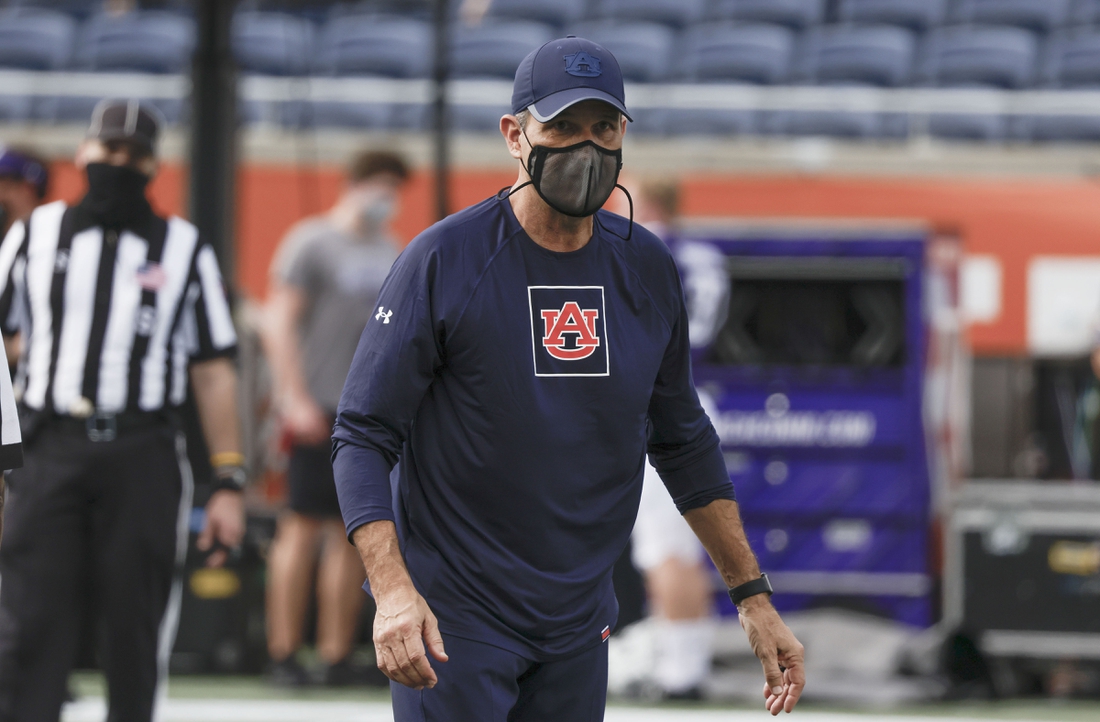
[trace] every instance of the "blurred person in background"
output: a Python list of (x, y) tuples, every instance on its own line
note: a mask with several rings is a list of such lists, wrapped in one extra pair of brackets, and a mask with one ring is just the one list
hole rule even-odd
[(5, 235), (16, 221), (25, 221), (33, 209), (42, 203), (47, 193), (49, 176), (47, 162), (36, 153), (28, 149), (8, 146), (0, 149), (0, 235)]
[[(0, 238), (4, 237), (15, 222), (25, 222), (35, 208), (42, 203), (48, 192), (49, 175), (47, 162), (35, 152), (27, 149), (8, 146), (0, 155)], [(9, 366), (14, 369), (21, 350), (19, 337), (15, 335), (5, 340), (5, 350)]]
[[(677, 700), (697, 700), (703, 697), (703, 685), (710, 671), (713, 642), (717, 624), (713, 611), (713, 582), (705, 561), (706, 551), (675, 505), (653, 465), (647, 460), (637, 520), (632, 533), (632, 560), (644, 577), (654, 637), (654, 657), (645, 664), (648, 679), (640, 679), (642, 695)], [(676, 256), (675, 233), (679, 216), (680, 186), (676, 180), (645, 178), (629, 184), (635, 199), (635, 220), (671, 246)], [(696, 315), (698, 298), (692, 292), (691, 279), (684, 279), (689, 319)], [(708, 398), (700, 392), (700, 401), (709, 413)]]
[(89, 190), (75, 206), (61, 201), (37, 207), (25, 222), (15, 223), (0, 247), (0, 328), (6, 337), (20, 332), (28, 350), (21, 358), (19, 375), (25, 379), (20, 413), (26, 465), (9, 477), (6, 542), (0, 549), (0, 722), (50, 722), (58, 720), (76, 650), (85, 575), (90, 577), (106, 634), (101, 656), (108, 687), (108, 718), (114, 722), (151, 722), (158, 687), (164, 682), (177, 627), (194, 484), (177, 412), (192, 387), (215, 474), (197, 545), (210, 567), (221, 565), (244, 536), (244, 458), (240, 451), (235, 366), (237, 339), (215, 252), (189, 221), (157, 215), (146, 198), (146, 188), (157, 170), (156, 146), (162, 123), (158, 112), (136, 100), (105, 100), (96, 106), (87, 135), (76, 153), (75, 166), (86, 174)]
[(332, 427), (340, 395), (356, 348), (382, 284), (402, 247), (388, 226), (397, 209), (398, 193), (410, 173), (404, 160), (392, 152), (368, 151), (358, 154), (349, 165), (346, 189), (328, 213), (304, 220), (289, 231), (274, 259), (264, 341), (270, 361), (281, 424), (292, 440), (288, 471), (289, 507), (280, 517), (268, 561), (267, 628), (272, 684), (298, 687), (311, 681), (295, 657), (303, 641), (305, 616), (320, 546), (317, 576), (317, 651), (323, 666), (321, 682), (332, 687), (368, 681), (371, 672), (385, 682), (374, 668), (357, 669), (349, 662), (364, 597), (361, 588), (365, 575), (359, 556), (346, 539), (330, 463)]

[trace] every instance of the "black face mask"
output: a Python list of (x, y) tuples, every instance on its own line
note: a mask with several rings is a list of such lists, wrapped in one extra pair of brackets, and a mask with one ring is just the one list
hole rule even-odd
[(533, 145), (528, 138), (531, 149), (527, 169), (531, 180), (513, 188), (508, 195), (528, 185), (532, 185), (541, 198), (554, 210), (567, 216), (580, 218), (592, 216), (606, 203), (615, 188), (621, 189), (627, 196), (630, 207), (630, 230), (625, 239), (632, 237), (633, 205), (629, 194), (617, 181), (622, 165), (622, 151), (603, 148), (591, 140), (560, 148)]
[(145, 191), (150, 179), (147, 175), (129, 166), (118, 166), (105, 163), (89, 163), (86, 168), (88, 183), (88, 192), (81, 204), (104, 226), (118, 228), (149, 213), (149, 204), (145, 197)]

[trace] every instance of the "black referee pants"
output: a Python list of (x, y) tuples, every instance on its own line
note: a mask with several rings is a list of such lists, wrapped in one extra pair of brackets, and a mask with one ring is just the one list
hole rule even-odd
[(114, 441), (92, 442), (81, 432), (46, 426), (25, 450), (25, 465), (9, 477), (4, 540), (0, 550), (0, 722), (57, 722), (74, 660), (81, 609), (91, 601), (80, 580), (90, 579), (106, 631), (106, 648), (99, 650), (109, 689), (109, 722), (151, 722), (158, 681), (163, 678), (178, 619), (179, 584), (173, 582), (185, 551), (192, 487), (182, 437), (165, 425), (122, 434)]

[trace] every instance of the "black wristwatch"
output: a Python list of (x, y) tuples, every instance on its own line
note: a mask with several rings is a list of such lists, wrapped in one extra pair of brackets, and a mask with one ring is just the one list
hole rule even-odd
[(223, 490), (243, 491), (247, 483), (248, 478), (246, 469), (238, 465), (226, 465), (215, 470), (214, 481), (212, 488), (212, 493)]
[(773, 589), (766, 574), (762, 574), (759, 578), (737, 586), (732, 588), (728, 589), (729, 596), (734, 605), (738, 605), (743, 601), (749, 597), (761, 594), (773, 595)]

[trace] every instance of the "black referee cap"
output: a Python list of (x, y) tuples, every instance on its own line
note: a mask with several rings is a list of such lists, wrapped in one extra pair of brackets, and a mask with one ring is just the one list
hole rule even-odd
[(158, 109), (151, 105), (135, 99), (104, 99), (98, 103), (93, 111), (87, 137), (105, 141), (128, 141), (146, 150), (151, 154), (155, 154), (156, 144), (163, 122), (163, 117)]

